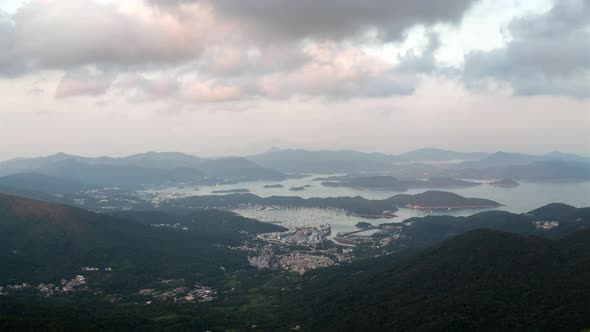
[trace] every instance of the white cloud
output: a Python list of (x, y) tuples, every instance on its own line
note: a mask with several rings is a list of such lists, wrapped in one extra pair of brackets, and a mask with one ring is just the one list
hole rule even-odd
[(191, 19), (184, 19), (141, 5), (135, 6), (133, 12), (112, 4), (100, 4), (93, 1), (61, 0), (33, 0), (12, 16), (12, 24), (7, 24), (0, 20), (0, 45), (5, 46), (0, 56), (0, 72), (14, 74), (47, 68), (59, 69), (87, 65), (136, 66), (163, 63), (175, 63), (192, 59), (198, 57), (203, 49), (205, 41), (212, 32), (214, 18), (208, 10), (197, 6), (192, 6), (186, 13)]

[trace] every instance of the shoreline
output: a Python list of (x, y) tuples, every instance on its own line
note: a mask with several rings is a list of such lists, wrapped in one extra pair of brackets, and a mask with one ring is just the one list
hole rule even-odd
[(476, 209), (497, 208), (502, 206), (501, 204), (499, 205), (474, 205), (452, 206), (424, 206), (418, 205), (408, 206), (404, 208), (415, 210), (447, 210), (468, 209)]

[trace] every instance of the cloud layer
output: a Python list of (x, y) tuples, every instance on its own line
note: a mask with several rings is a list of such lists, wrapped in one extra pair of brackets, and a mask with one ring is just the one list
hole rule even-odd
[[(266, 99), (270, 100), (309, 97), (327, 100), (368, 97), (373, 98), (412, 95), (424, 77), (448, 76), (459, 80), (474, 90), (486, 88), (490, 82), (507, 86), (517, 95), (564, 95), (584, 98), (590, 96), (590, 2), (583, 0), (555, 1), (553, 8), (546, 13), (518, 17), (507, 27), (510, 37), (503, 47), (486, 51), (480, 50), (465, 54), (464, 64), (457, 68), (440, 68), (435, 55), (444, 46), (434, 30), (438, 24), (460, 24), (463, 16), (479, 1), (473, 0), (434, 1), (430, 0), (359, 1), (353, 0), (131, 0), (125, 1), (31, 0), (14, 15), (1, 14), (0, 22), (0, 78), (15, 79), (23, 75), (50, 70), (64, 73), (54, 95), (58, 98), (101, 95), (112, 89), (129, 101), (135, 102), (159, 100), (176, 103), (197, 104)], [(392, 45), (398, 49), (395, 55), (378, 55), (367, 51), (367, 45)], [(428, 44), (419, 46), (412, 42), (409, 32), (423, 26)], [(413, 45), (402, 50), (406, 42)]]
[(374, 31), (384, 40), (398, 39), (408, 29), (418, 25), (431, 25), (442, 22), (458, 22), (475, 0), (452, 0), (442, 1), (420, 0), (396, 0), (392, 1), (372, 0), (359, 1), (355, 0), (325, 0), (321, 1), (309, 0), (210, 0), (149, 0), (153, 3), (162, 6), (177, 6), (189, 3), (209, 4), (220, 16), (239, 21), (245, 28), (250, 29), (257, 35), (274, 40), (297, 40), (307, 38), (337, 40), (360, 36), (370, 30)]
[(475, 85), (483, 79), (490, 78), (508, 83), (517, 95), (568, 95), (582, 97), (590, 97), (590, 2), (585, 0), (559, 0), (547, 14), (524, 17), (513, 21), (509, 27), (512, 40), (503, 48), (495, 49), (488, 52), (474, 52), (467, 55), (465, 62), (465, 78), (468, 83)]

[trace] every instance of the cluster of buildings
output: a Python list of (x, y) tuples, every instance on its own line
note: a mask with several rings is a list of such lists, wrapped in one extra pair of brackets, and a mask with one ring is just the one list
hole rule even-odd
[[(143, 296), (164, 301), (170, 301), (174, 303), (184, 304), (191, 303), (201, 303), (213, 301), (218, 293), (212, 288), (200, 284), (196, 284), (191, 288), (183, 286), (165, 290), (159, 290), (152, 288), (141, 289), (138, 293)], [(145, 304), (151, 304), (153, 301), (146, 301)]]
[(0, 296), (7, 295), (9, 292), (14, 291), (18, 291), (30, 288), (33, 287), (29, 284), (27, 283), (23, 283), (21, 284), (17, 284), (4, 286), (0, 286)]
[(102, 271), (111, 272), (113, 271), (111, 267), (107, 267), (102, 269), (101, 268), (93, 267), (82, 267), (81, 270), (86, 272), (93, 271)]
[(274, 256), (270, 250), (264, 250), (257, 256), (248, 257), (248, 260), (251, 266), (257, 267), (258, 269), (273, 268), (274, 266), (273, 267)]
[(46, 296), (60, 295), (65, 294), (73, 293), (80, 290), (87, 290), (85, 276), (77, 275), (70, 280), (62, 279), (59, 284), (46, 283), (41, 283), (35, 287), (28, 283), (16, 284), (14, 285), (0, 286), (0, 296), (16, 291), (20, 291), (28, 289), (34, 289), (38, 291), (42, 294)]
[(188, 195), (185, 193), (180, 193), (172, 191), (173, 192), (161, 191), (137, 191), (136, 194), (138, 198), (142, 200), (151, 202), (155, 206), (159, 206), (161, 203), (183, 197)]
[(188, 231), (189, 229), (189, 227), (183, 225), (178, 223), (174, 224), (152, 224), (149, 226), (156, 227), (167, 227), (175, 229), (180, 229), (184, 231)]
[[(292, 227), (289, 231), (258, 234), (257, 239), (262, 241), (266, 245), (261, 249), (257, 251), (259, 255), (248, 257), (249, 263), (254, 266), (260, 269), (268, 268), (273, 269), (280, 269), (302, 274), (307, 270), (334, 265), (335, 261), (329, 256), (334, 256), (335, 252), (330, 251), (328, 256), (325, 251), (320, 249), (324, 247), (326, 239), (331, 233), (331, 227), (328, 223), (321, 225)], [(303, 247), (307, 250), (303, 252), (295, 251), (291, 246)], [(282, 249), (287, 249), (288, 254), (277, 254)]]
[(48, 284), (40, 283), (36, 288), (39, 292), (46, 296), (51, 296), (72, 293), (79, 290), (86, 289), (86, 281), (85, 277), (81, 275), (76, 275), (73, 279), (69, 280), (62, 279), (59, 285), (55, 285), (50, 283)]
[(300, 274), (304, 274), (308, 270), (325, 267), (331, 266), (335, 264), (334, 260), (329, 257), (321, 255), (315, 255), (297, 252), (282, 256), (281, 256), (278, 261), (280, 268), (286, 270)]
[(324, 245), (324, 241), (331, 233), (331, 226), (328, 224), (304, 227), (295, 227), (285, 232), (280, 232), (266, 233), (258, 235), (258, 239), (269, 242), (279, 243), (287, 245), (297, 245), (309, 247), (319, 247)]
[(559, 222), (557, 221), (537, 221), (535, 222), (534, 223), (536, 228), (540, 230), (547, 231), (554, 228), (559, 226)]

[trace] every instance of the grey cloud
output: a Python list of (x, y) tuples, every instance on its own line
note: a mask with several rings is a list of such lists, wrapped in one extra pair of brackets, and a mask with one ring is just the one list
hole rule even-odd
[(357, 36), (371, 29), (377, 30), (380, 38), (386, 40), (398, 39), (407, 29), (419, 24), (430, 25), (441, 22), (458, 22), (466, 11), (477, 0), (448, 0), (444, 1), (422, 0), (368, 0), (362, 1), (354, 0), (212, 0), (148, 0), (158, 5), (176, 5), (193, 2), (210, 3), (220, 15), (234, 19), (253, 29), (257, 35), (272, 39), (299, 39), (306, 38), (333, 39), (337, 40)]
[(0, 75), (13, 75), (22, 71), (23, 69), (23, 63), (14, 59), (11, 51), (13, 50), (17, 41), (14, 23), (9, 15), (0, 11)]
[(91, 1), (61, 0), (57, 1), (32, 1), (23, 7), (14, 16), (0, 15), (0, 74), (16, 75), (28, 71), (50, 68), (61, 69), (93, 64), (120, 66), (171, 63), (188, 60), (199, 56), (204, 46), (203, 34), (200, 23), (184, 22), (175, 26), (169, 18), (163, 19), (157, 16), (148, 16), (148, 19), (135, 17), (120, 11), (114, 5), (102, 4)]
[(478, 86), (482, 79), (490, 78), (508, 82), (516, 94), (523, 95), (567, 95), (579, 97), (590, 97), (590, 2), (583, 0), (559, 0), (547, 14), (525, 17), (513, 21), (509, 27), (512, 39), (505, 48), (495, 49), (487, 52), (479, 51), (465, 55), (464, 78), (469, 86)]

